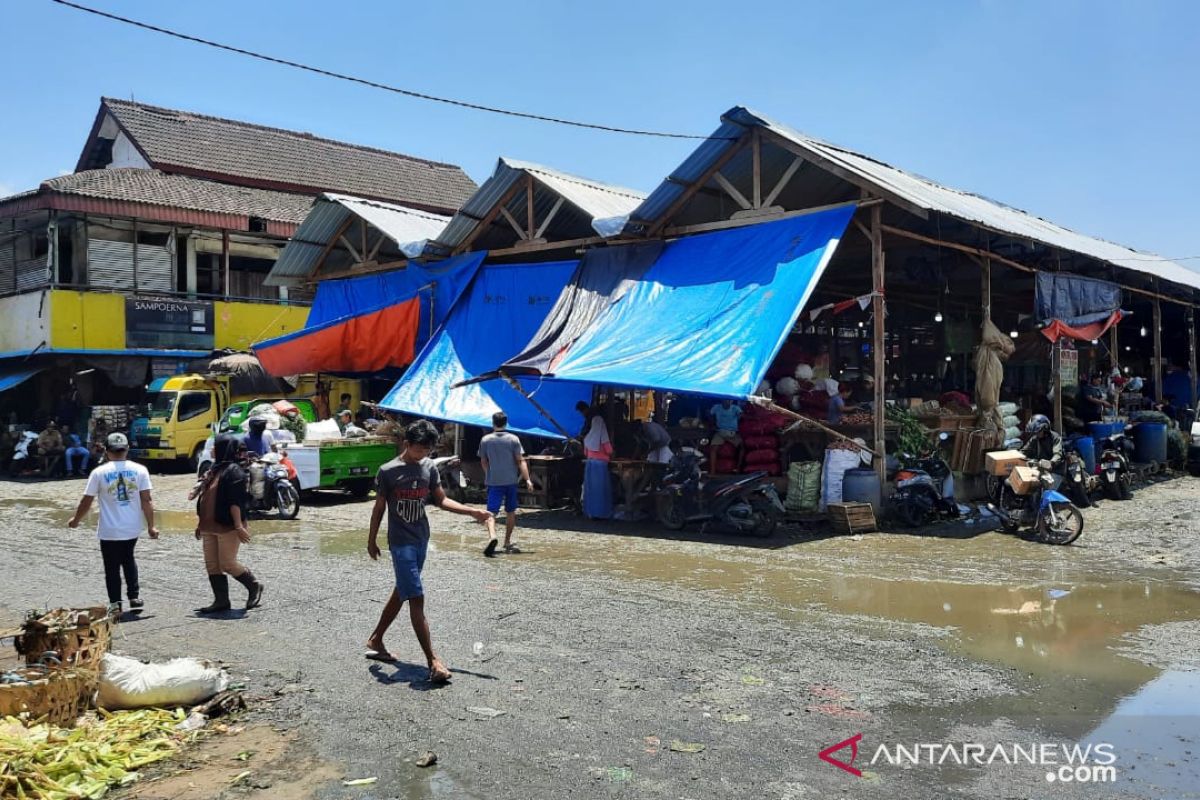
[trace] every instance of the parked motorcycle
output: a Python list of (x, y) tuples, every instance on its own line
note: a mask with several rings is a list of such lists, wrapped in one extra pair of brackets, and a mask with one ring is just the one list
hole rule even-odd
[(469, 483), (461, 467), (461, 458), (457, 456), (443, 456), (432, 458), (432, 462), (438, 473), (444, 491), (449, 498), (459, 502), (467, 502), (467, 489)]
[(1134, 448), (1134, 444), (1123, 431), (1104, 438), (1100, 444), (1100, 457), (1098, 461), (1100, 468), (1100, 480), (1104, 496), (1113, 500), (1126, 500), (1131, 498), (1133, 474), (1130, 467)]
[(1042, 543), (1060, 545), (1071, 544), (1082, 534), (1084, 522), (1081, 511), (1055, 488), (1062, 480), (1052, 473), (1050, 461), (1028, 462), (1035, 471), (1033, 485), (1024, 494), (1018, 494), (1011, 475), (1001, 488), (999, 503), (988, 505), (997, 515), (1005, 532), (1016, 533), (1023, 528), (1033, 532), (1033, 538)]
[(1085, 462), (1074, 441), (1069, 441), (1064, 446), (1064, 481), (1062, 485), (1064, 493), (1068, 495), (1077, 507), (1086, 508), (1092, 505), (1090, 494), (1098, 488), (1099, 480), (1097, 476), (1088, 473)]
[(945, 489), (947, 479), (951, 474), (950, 466), (937, 454), (918, 459), (907, 455), (902, 456), (902, 460), (910, 465), (897, 471), (895, 478), (896, 490), (892, 496), (893, 510), (900, 522), (910, 527), (918, 527), (940, 520), (960, 517), (958, 505), (953, 496), (947, 497)]
[(687, 447), (674, 457), (668, 466), (656, 498), (657, 518), (662, 525), (671, 530), (682, 530), (688, 523), (701, 522), (706, 526), (711, 522), (735, 532), (764, 537), (771, 537), (786, 511), (767, 472), (757, 472), (734, 478), (708, 479), (702, 474), (700, 453)]

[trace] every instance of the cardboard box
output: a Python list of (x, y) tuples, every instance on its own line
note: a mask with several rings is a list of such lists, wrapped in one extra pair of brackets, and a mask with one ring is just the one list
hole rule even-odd
[(1015, 466), (1009, 474), (1007, 481), (1017, 495), (1024, 495), (1030, 493), (1036, 485), (1038, 480), (1038, 470), (1032, 467), (1024, 466)]
[(985, 469), (989, 474), (1000, 477), (1006, 476), (1014, 466), (1025, 463), (1028, 459), (1020, 450), (1004, 450), (991, 452), (985, 454)]

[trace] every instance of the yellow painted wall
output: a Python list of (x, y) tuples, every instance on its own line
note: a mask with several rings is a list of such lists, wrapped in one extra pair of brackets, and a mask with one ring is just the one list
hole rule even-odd
[[(120, 350), (125, 349), (125, 294), (54, 290), (49, 292), (50, 347), (61, 349)], [(284, 306), (262, 303), (216, 301), (214, 305), (214, 347), (248, 350), (252, 343), (288, 333), (303, 327), (309, 312), (308, 307)], [(4, 324), (29, 324), (8, 318)]]
[(286, 306), (240, 302), (214, 302), (215, 347), (248, 350), (251, 344), (295, 331), (303, 327), (309, 312), (308, 307)]
[(50, 308), (51, 348), (62, 349), (119, 350), (125, 349), (125, 297), (119, 294), (58, 290), (50, 291)]

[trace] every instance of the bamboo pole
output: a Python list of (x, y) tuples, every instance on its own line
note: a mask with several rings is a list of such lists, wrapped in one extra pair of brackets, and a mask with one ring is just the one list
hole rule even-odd
[(1188, 407), (1195, 408), (1197, 403), (1200, 399), (1197, 395), (1197, 355), (1195, 317), (1193, 309), (1189, 308), (1186, 312), (1186, 320), (1189, 349), (1189, 368), (1190, 396)]
[(1063, 389), (1061, 375), (1061, 338), (1052, 344), (1052, 364), (1054, 392), (1054, 430), (1061, 435), (1063, 430), (1063, 412), (1062, 393)]
[(785, 433), (803, 424), (811, 425), (832, 436), (852, 444), (857, 449), (871, 455), (878, 461), (884, 461), (882, 457), (872, 449), (860, 444), (852, 438), (829, 427), (814, 419), (776, 404), (765, 398), (750, 397), (748, 401), (794, 420), (794, 424), (785, 429)]
[(510, 386), (528, 400), (541, 415), (545, 418), (568, 440), (574, 438), (540, 403), (521, 386), (519, 382), (501, 370), (499, 374)]

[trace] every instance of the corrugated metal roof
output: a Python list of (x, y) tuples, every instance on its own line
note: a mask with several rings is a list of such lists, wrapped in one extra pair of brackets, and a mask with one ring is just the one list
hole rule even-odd
[(629, 214), (645, 200), (646, 194), (632, 189), (599, 182), (562, 172), (542, 165), (513, 159), (500, 158), (492, 175), (463, 205), (437, 240), (440, 244), (452, 249), (464, 242), (481, 220), (485, 217), (516, 182), (528, 174), (535, 178), (547, 192), (535, 192), (535, 216), (541, 218), (553, 205), (557, 197), (562, 197), (588, 218), (593, 229), (600, 235), (613, 235), (622, 229)]
[(948, 187), (859, 153), (805, 135), (788, 126), (738, 105), (721, 116), (722, 123), (710, 139), (701, 144), (632, 214), (626, 230), (632, 233), (656, 220), (718, 159), (748, 130), (756, 127), (770, 131), (818, 158), (826, 159), (878, 188), (883, 193), (894, 196), (923, 209), (940, 213), (1014, 237), (1081, 254), (1113, 265), (1151, 275), (1191, 288), (1200, 288), (1200, 272), (1164, 258), (1070, 230), (1049, 221), (978, 195)]
[(328, 243), (351, 217), (357, 216), (364, 219), (394, 242), (405, 256), (412, 258), (421, 255), (427, 243), (445, 228), (451, 218), (393, 204), (346, 195), (326, 193), (319, 197), (291, 240), (284, 248), (270, 273), (264, 281), (265, 285), (296, 285), (310, 275), (325, 251)]

